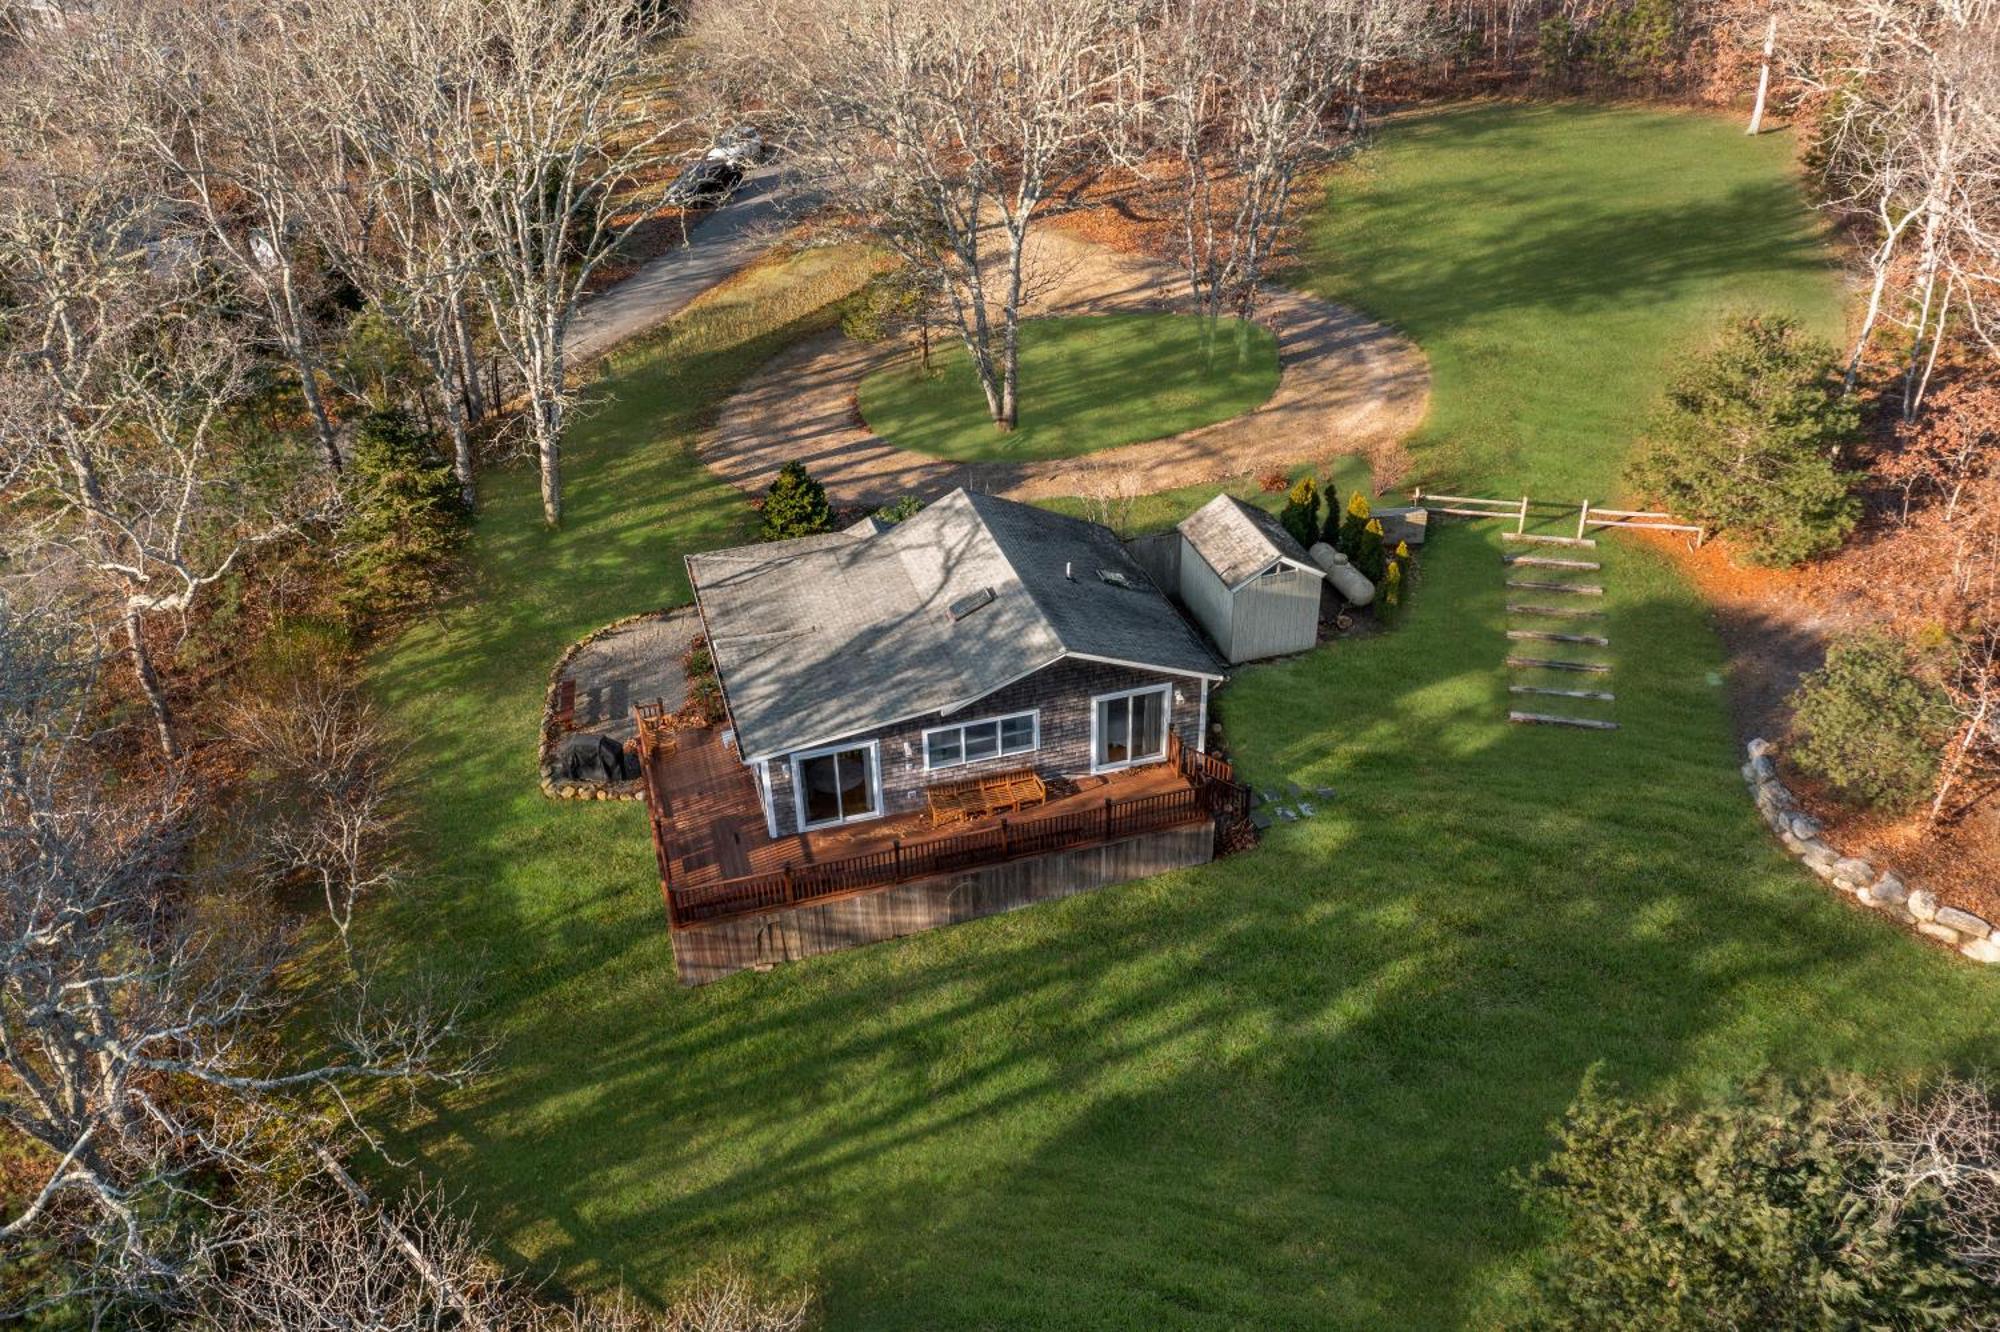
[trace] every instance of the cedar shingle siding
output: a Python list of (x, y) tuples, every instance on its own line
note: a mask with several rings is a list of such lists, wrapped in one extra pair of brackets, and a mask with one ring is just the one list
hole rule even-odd
[[(1181, 700), (1170, 703), (1169, 726), (1188, 746), (1199, 747), (1201, 680), (1066, 658), (945, 718), (934, 714), (849, 737), (842, 744), (878, 740), (885, 812), (892, 814), (924, 809), (925, 787), (966, 777), (1030, 767), (1046, 780), (1089, 774), (1093, 697), (1162, 683), (1175, 687)], [(923, 732), (934, 727), (979, 721), (1039, 709), (1040, 747), (1029, 753), (998, 756), (933, 772), (925, 769)], [(769, 770), (779, 836), (798, 831), (790, 755), (771, 759)]]

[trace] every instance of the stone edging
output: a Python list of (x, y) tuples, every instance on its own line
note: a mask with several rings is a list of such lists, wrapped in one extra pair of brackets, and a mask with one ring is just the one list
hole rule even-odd
[(1776, 771), (1775, 746), (1759, 737), (1747, 745), (1748, 759), (1741, 770), (1761, 814), (1785, 846), (1803, 865), (1864, 906), (1877, 911), (1951, 947), (1974, 961), (2000, 964), (2000, 937), (1989, 922), (1970, 912), (1939, 904), (1935, 895), (1924, 888), (1911, 889), (1893, 871), (1877, 868), (1862, 858), (1844, 856), (1823, 840), (1821, 824), (1803, 811)]
[(538, 761), (541, 793), (552, 799), (576, 800), (581, 799), (636, 801), (644, 799), (643, 778), (619, 782), (585, 781), (559, 777), (555, 761), (556, 747), (564, 737), (557, 730), (555, 714), (558, 685), (573, 661), (582, 650), (601, 637), (640, 621), (663, 618), (677, 608), (670, 607), (626, 616), (602, 626), (569, 646), (559, 657), (548, 681), (539, 732)]

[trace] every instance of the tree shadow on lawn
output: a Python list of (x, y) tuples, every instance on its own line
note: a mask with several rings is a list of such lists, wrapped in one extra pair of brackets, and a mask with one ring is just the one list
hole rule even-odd
[[(1051, 349), (1024, 345), (1019, 385), (1019, 425), (1009, 433), (992, 426), (971, 360), (955, 344), (941, 353), (932, 376), (925, 380), (911, 357), (873, 372), (891, 381), (860, 389), (862, 423), (887, 443), (949, 461), (1033, 461), (1075, 456), (1176, 435), (1257, 411), (1276, 393), (1281, 374), (1274, 334), (1261, 328), (1247, 334), (1227, 327), (1218, 334), (1211, 363), (1204, 367), (1184, 343), (1175, 342), (1165, 360), (1153, 359), (1132, 330), (1119, 330), (1115, 353), (1087, 346), (1055, 363)], [(1093, 318), (1118, 319), (1132, 316), (1066, 314), (1054, 317), (1069, 325)], [(1186, 314), (1151, 318), (1180, 320), (1183, 329), (1200, 317)], [(1035, 333), (1039, 318), (1023, 321), (1024, 342)], [(1162, 396), (1178, 385), (1185, 400), (1176, 402)]]
[[(1488, 319), (1495, 311), (1527, 308), (1563, 315), (1631, 309), (1705, 289), (1726, 291), (1720, 280), (1743, 278), (1765, 289), (1789, 274), (1827, 272), (1824, 227), (1807, 211), (1796, 182), (1784, 171), (1734, 183), (1717, 195), (1690, 154), (1687, 117), (1594, 108), (1481, 108), (1441, 113), (1397, 127), (1394, 148), (1416, 156), (1425, 140), (1436, 140), (1447, 153), (1485, 138), (1485, 154), (1520, 148), (1523, 168), (1515, 187), (1496, 186), (1490, 164), (1458, 178), (1433, 172), (1364, 174), (1345, 191), (1337, 179), (1332, 205), (1305, 245), (1309, 271), (1333, 269), (1360, 291), (1394, 292), (1394, 312), (1419, 338), (1457, 322)], [(1687, 169), (1691, 185), (1632, 174), (1632, 188), (1589, 199), (1559, 192), (1548, 145), (1538, 137), (1552, 126), (1580, 153), (1596, 126), (1618, 137), (1620, 153), (1602, 166), (1619, 180), (1641, 169), (1649, 140)], [(1414, 246), (1413, 236), (1447, 243), (1455, 235), (1463, 243)], [(1365, 229), (1346, 220), (1365, 208)]]
[(468, 1187), (482, 1223), (534, 1266), (586, 1287), (623, 1279), (651, 1296), (720, 1258), (822, 1285), (833, 1327), (1251, 1325), (1447, 1327), (1482, 1320), (1506, 1295), (1535, 1239), (1502, 1177), (1546, 1152), (1545, 1130), (1598, 1059), (1627, 1087), (1707, 1089), (1759, 1066), (1929, 1067), (1983, 1058), (1997, 1005), (1984, 977), (1835, 902), (1770, 846), (1732, 770), (1732, 747), (1704, 668), (1716, 658), (1693, 599), (1628, 552), (1617, 575), (1643, 592), (1612, 607), (1624, 730), (1613, 736), (1506, 727), (1502, 579), (1490, 544), (1454, 530), (1435, 543), (1409, 621), (1395, 632), (1244, 674), (1221, 705), (1250, 778), (1337, 786), (1342, 795), (1314, 820), (1278, 826), (1256, 852), (1213, 865), (688, 992), (673, 987), (641, 830), (634, 826), (636, 881), (529, 918), (509, 893), (485, 903), (520, 946), (524, 975), (491, 1015), (512, 1034), (503, 1077), (448, 1106), (408, 1145)]

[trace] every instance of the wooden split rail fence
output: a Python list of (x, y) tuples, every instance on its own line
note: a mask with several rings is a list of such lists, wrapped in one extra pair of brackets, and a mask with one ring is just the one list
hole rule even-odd
[[(1412, 502), (1436, 513), (1473, 518), (1513, 519), (1515, 536), (1533, 536), (1540, 542), (1552, 545), (1590, 546), (1589, 532), (1608, 529), (1678, 532), (1691, 535), (1694, 547), (1704, 545), (1707, 533), (1704, 526), (1685, 522), (1673, 514), (1655, 511), (1631, 511), (1600, 506), (1587, 499), (1573, 503), (1560, 501), (1537, 501), (1525, 495), (1516, 500), (1507, 500), (1425, 493), (1420, 486), (1413, 491)], [(1573, 510), (1576, 516), (1575, 536), (1530, 534), (1527, 529), (1531, 520), (1552, 522), (1560, 515), (1566, 530), (1568, 513)]]

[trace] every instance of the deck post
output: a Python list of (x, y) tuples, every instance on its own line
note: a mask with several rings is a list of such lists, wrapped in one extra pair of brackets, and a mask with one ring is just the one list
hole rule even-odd
[(900, 880), (902, 873), (902, 839), (898, 836), (892, 840), (892, 860), (896, 876)]
[(782, 868), (781, 875), (785, 891), (787, 904), (793, 904), (797, 901), (792, 866), (791, 862), (786, 862)]
[(1008, 817), (1003, 816), (999, 822), (1001, 837), (1001, 846), (1003, 857), (1011, 854), (1011, 841)]
[(1108, 842), (1112, 837), (1113, 815), (1114, 801), (1108, 797), (1104, 799), (1103, 816), (1103, 839)]

